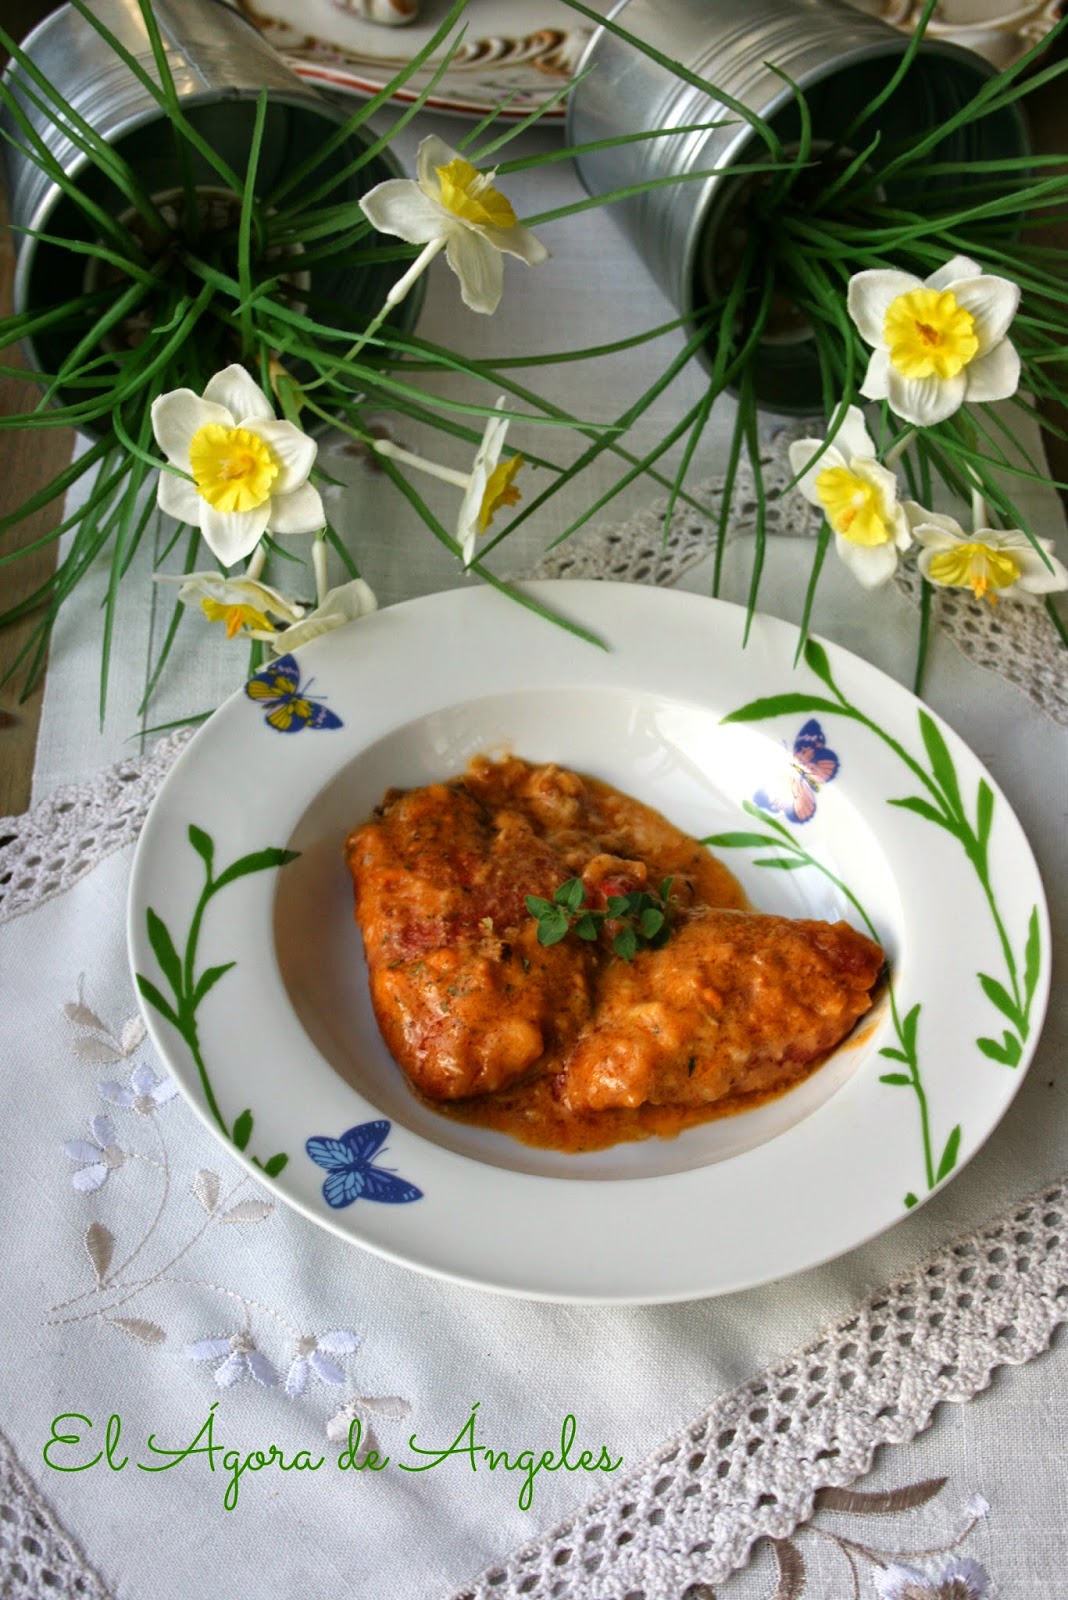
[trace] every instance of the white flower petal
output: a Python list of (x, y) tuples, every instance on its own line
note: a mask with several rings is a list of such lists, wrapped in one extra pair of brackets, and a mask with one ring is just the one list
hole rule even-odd
[(298, 1357), (291, 1364), (285, 1380), (285, 1393), (291, 1398), (298, 1398), (303, 1395), (306, 1389), (308, 1380), (308, 1364), (306, 1358)]
[(279, 468), (279, 473), (272, 486), (272, 497), (287, 495), (305, 484), (317, 456), (317, 443), (299, 428), (287, 420), (260, 420), (251, 419), (240, 424), (265, 442)]
[(292, 491), (273, 495), (270, 502), (267, 526), (271, 532), (283, 536), (316, 532), (324, 527), (327, 519), (320, 494), (311, 483), (305, 483)]
[(178, 1094), (177, 1084), (169, 1078), (165, 1078), (149, 1091), (151, 1097), (157, 1105), (165, 1104)]
[(956, 1556), (940, 1569), (937, 1576), (938, 1585), (948, 1588), (954, 1583), (962, 1581), (968, 1585), (969, 1594), (968, 1600), (982, 1600), (987, 1592), (990, 1580), (986, 1569), (978, 1562), (968, 1557)]
[(847, 409), (845, 417), (833, 437), (833, 443), (847, 457), (861, 457), (870, 458), (876, 456), (875, 445), (868, 431), (862, 411), (858, 407), (850, 405)]
[(80, 1192), (93, 1192), (99, 1189), (108, 1178), (110, 1169), (105, 1163), (96, 1163), (81, 1169), (72, 1175), (72, 1186)]
[(326, 1428), (326, 1435), (329, 1441), (335, 1443), (346, 1443), (348, 1438), (350, 1425), (355, 1413), (348, 1408), (344, 1408), (327, 1421)]
[(201, 510), (206, 503), (193, 482), (188, 478), (166, 471), (160, 471), (157, 488), (157, 502), (162, 512), (178, 521), (195, 527), (199, 525)]
[(318, 1349), (337, 1354), (353, 1353), (360, 1347), (361, 1341), (360, 1337), (348, 1330), (338, 1329), (317, 1336), (316, 1342)]
[(209, 548), (223, 566), (228, 568), (249, 556), (256, 547), (267, 527), (271, 512), (271, 501), (266, 499), (262, 505), (249, 511), (228, 513), (217, 511), (205, 501), (201, 515), (201, 532)]
[(320, 1380), (328, 1384), (338, 1386), (343, 1385), (345, 1381), (345, 1374), (341, 1367), (333, 1360), (317, 1348), (311, 1352), (308, 1358), (310, 1365)]
[(473, 472), (461, 503), (457, 521), (456, 537), (460, 547), (460, 556), (463, 567), (468, 568), (474, 559), (479, 528), (481, 505), (486, 486), (486, 474), (482, 472)]
[(416, 165), (416, 176), (419, 188), (426, 194), (436, 199), (440, 191), (440, 182), (437, 177), (437, 168), (448, 166), (453, 160), (466, 159), (436, 135), (429, 135), (423, 139), (418, 147)]
[(540, 264), (549, 258), (550, 251), (533, 232), (517, 223), (510, 228), (502, 228), (486, 226), (480, 230), (485, 240), (499, 252), (513, 256), (532, 266)]
[(239, 577), (230, 578), (218, 573), (203, 572), (186, 575), (157, 574), (154, 581), (162, 583), (176, 583), (180, 585), (178, 597), (183, 604), (194, 604), (204, 599), (211, 599), (222, 605), (247, 605), (286, 622), (298, 621), (304, 614), (304, 608), (280, 592), (256, 580)]
[(71, 1159), (83, 1163), (94, 1163), (98, 1161), (101, 1153), (100, 1147), (85, 1140), (77, 1139), (65, 1142), (63, 1146), (64, 1153)]
[(443, 236), (449, 227), (449, 220), (442, 208), (425, 195), (412, 180), (392, 179), (380, 184), (361, 197), (359, 205), (367, 219), (377, 231), (399, 237), (412, 244), (426, 244)]
[(446, 260), (459, 279), (463, 301), (472, 310), (480, 314), (492, 314), (499, 303), (503, 290), (503, 262), (500, 253), (477, 232), (467, 226), (450, 232), (446, 250)]
[(137, 1096), (149, 1094), (156, 1088), (159, 1081), (153, 1069), (146, 1064), (140, 1064), (132, 1070), (130, 1081), (132, 1088)]
[(153, 432), (157, 443), (172, 464), (189, 471), (190, 441), (200, 428), (210, 423), (232, 426), (234, 418), (225, 406), (202, 399), (188, 388), (181, 388), (161, 395), (152, 403), (151, 416)]
[(1029, 543), (1023, 548), (1013, 547), (1013, 556), (1020, 568), (1019, 588), (1029, 594), (1046, 594), (1060, 591), (1068, 587), (1068, 570), (1053, 553), (1052, 540), (1039, 540), (1049, 558), (1052, 568), (1046, 564), (1042, 557)]
[(893, 471), (885, 467), (875, 459), (873, 454), (865, 458), (855, 457), (848, 462), (849, 468), (861, 481), (870, 485), (875, 491), (882, 504), (887, 510), (896, 509), (897, 479)]
[(1006, 338), (986, 352), (975, 357), (964, 370), (967, 399), (971, 402), (992, 401), (1011, 397), (1019, 387), (1021, 372), (1020, 358), (1015, 348)]
[(256, 1382), (266, 1387), (272, 1387), (278, 1384), (278, 1376), (271, 1364), (263, 1354), (257, 1350), (252, 1349), (247, 1352), (246, 1358), (249, 1370)]
[(984, 354), (1005, 338), (1019, 305), (1020, 287), (1010, 280), (990, 275), (980, 275), (950, 285), (958, 304), (969, 312), (974, 320), (980, 355)]
[(788, 449), (791, 468), (794, 473), (802, 473), (794, 488), (809, 502), (818, 507), (822, 506), (815, 480), (825, 470), (836, 468), (847, 468), (847, 462), (836, 445), (827, 445), (825, 440), (806, 439), (793, 442)]
[(856, 273), (849, 282), (847, 294), (847, 305), (849, 313), (865, 342), (877, 348), (883, 344), (886, 312), (895, 299), (921, 286), (921, 280), (910, 274), (898, 271), (875, 269)]
[(863, 588), (872, 589), (880, 586), (889, 580), (896, 569), (898, 558), (897, 548), (893, 540), (877, 546), (861, 546), (846, 539), (841, 535), (836, 535), (836, 547), (839, 555)]
[(231, 1349), (229, 1337), (214, 1337), (188, 1344), (186, 1348), (186, 1356), (195, 1361), (215, 1360), (229, 1354)]
[(231, 1387), (241, 1380), (249, 1371), (245, 1353), (240, 1351), (235, 1351), (215, 1370), (214, 1377), (216, 1384), (221, 1388), (225, 1389)]
[(111, 1080), (98, 1084), (98, 1091), (103, 1099), (111, 1103), (127, 1109), (132, 1105), (136, 1096), (129, 1087)]
[(892, 409), (900, 418), (919, 427), (926, 427), (945, 420), (959, 409), (964, 400), (967, 388), (967, 380), (963, 372), (952, 378), (940, 379), (934, 376), (914, 379), (905, 378), (890, 364), (887, 371), (887, 398)]
[(379, 1416), (389, 1419), (402, 1419), (411, 1413), (411, 1403), (401, 1397), (393, 1396), (371, 1397), (361, 1395), (355, 1405), (361, 1414)]
[(904, 1594), (910, 1585), (929, 1587), (925, 1574), (915, 1568), (891, 1562), (886, 1567), (873, 1571), (873, 1580), (879, 1600), (904, 1600)]
[(981, 274), (981, 269), (977, 263), (964, 255), (954, 257), (928, 277), (924, 282), (925, 287), (940, 290), (951, 287), (958, 281), (973, 278)]
[(242, 365), (234, 363), (213, 376), (204, 389), (203, 400), (208, 403), (213, 403), (226, 408), (236, 422), (245, 427), (250, 419), (267, 419), (275, 416), (273, 405), (264, 392)]
[(356, 579), (328, 591), (322, 604), (297, 623), (271, 636), (269, 641), (276, 654), (284, 654), (337, 627), (358, 619), (377, 609), (377, 600), (369, 585), (362, 579)]
[(877, 400), (886, 399), (888, 392), (889, 375), (891, 370), (889, 351), (885, 348), (877, 348), (872, 353), (865, 376), (860, 388), (861, 395), (868, 399)]
[[(473, 471), (483, 470), (487, 475), (494, 470), (500, 459), (509, 424), (509, 418), (491, 416), (486, 423), (481, 441), (473, 462)], [(506, 403), (506, 396), (500, 395), (495, 402), (497, 408)]]
[(937, 535), (944, 548), (955, 539), (964, 539), (966, 536), (960, 524), (947, 515), (930, 511), (913, 501), (906, 501), (904, 507), (914, 536), (919, 540), (922, 529), (930, 536), (920, 541), (924, 543), (932, 543)]
[(116, 1134), (111, 1119), (105, 1114), (101, 1113), (93, 1116), (90, 1121), (90, 1130), (101, 1148), (107, 1148), (116, 1143)]

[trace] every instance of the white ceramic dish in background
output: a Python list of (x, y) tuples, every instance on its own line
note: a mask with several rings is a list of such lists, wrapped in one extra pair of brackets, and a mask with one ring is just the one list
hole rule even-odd
[[(575, 1300), (668, 1301), (714, 1294), (779, 1277), (850, 1249), (893, 1223), (974, 1155), (1017, 1091), (1042, 1021), (1049, 979), (1049, 927), (1037, 869), (1016, 818), (968, 749), (894, 682), (847, 652), (814, 644), (795, 668), (796, 630), (758, 616), (743, 650), (744, 611), (714, 600), (618, 583), (558, 582), (531, 586), (536, 598), (596, 632), (611, 648), (602, 652), (487, 588), (452, 591), (389, 608), (286, 657), (225, 704), (194, 738), (163, 786), (141, 836), (130, 894), (130, 953), (154, 1041), (193, 1107), (283, 1199), (348, 1240), (421, 1270), (514, 1293)], [(636, 795), (700, 838), (713, 836), (759, 907), (872, 927), (889, 955), (891, 988), (849, 1041), (800, 1087), (767, 1106), (682, 1133), (576, 1157), (528, 1148), (502, 1135), (450, 1122), (417, 1104), (385, 1050), (373, 1019), (341, 843), (387, 789), (458, 775), (475, 752), (503, 749), (584, 769)]]
[[(467, 32), (460, 50), (426, 103), (432, 109), (468, 117), (480, 117), (506, 100), (505, 118), (521, 117), (548, 100), (569, 79), (593, 29), (561, 0), (470, 0), (465, 16)], [(231, 0), (262, 29), (300, 75), (327, 88), (366, 97), (377, 94), (430, 38), (448, 12), (447, 0), (423, 0), (416, 22), (402, 27), (385, 27), (353, 15), (340, 0)], [(1061, 13), (1061, 0), (1033, 0), (1014, 7), (1005, 0), (942, 0), (927, 28), (931, 37), (949, 40), (973, 50), (1003, 70), (1048, 34)], [(851, 0), (857, 8), (880, 17), (907, 35), (913, 31), (923, 8), (918, 0)], [(403, 86), (396, 98), (401, 102), (413, 100), (431, 79), (433, 68), (424, 66)], [(594, 9), (607, 14), (614, 0), (590, 0)], [(546, 119), (563, 121), (563, 104), (548, 109)]]
[[(928, 37), (952, 42), (973, 51), (1003, 70), (1012, 65), (1049, 34), (1062, 13), (1062, 0), (1030, 0), (1020, 5), (1012, 5), (1006, 0), (940, 0), (927, 28)], [(913, 33), (923, 9), (921, 0), (850, 0), (857, 8), (880, 17), (904, 33)]]
[[(502, 117), (521, 118), (550, 99), (569, 79), (593, 31), (583, 17), (558, 0), (470, 0), (463, 19), (466, 32), (460, 47), (426, 102), (429, 109), (470, 117), (482, 117), (504, 102)], [(236, 0), (240, 8), (256, 23), (300, 75), (325, 87), (367, 97), (378, 93), (429, 41), (450, 10), (447, 0), (422, 0), (417, 21), (402, 27), (386, 27), (356, 17), (336, 0)], [(399, 102), (412, 102), (429, 83), (444, 51), (412, 75), (395, 96)], [(546, 110), (546, 119), (563, 121), (563, 103)], [(597, 10), (607, 12), (611, 0), (591, 0)]]

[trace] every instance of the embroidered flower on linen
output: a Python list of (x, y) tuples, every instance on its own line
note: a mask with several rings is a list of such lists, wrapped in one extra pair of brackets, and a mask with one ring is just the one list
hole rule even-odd
[(104, 1113), (92, 1117), (89, 1125), (94, 1141), (68, 1140), (63, 1147), (65, 1153), (71, 1160), (82, 1163), (72, 1176), (73, 1187), (80, 1192), (94, 1192), (102, 1187), (112, 1172), (122, 1166), (126, 1159), (126, 1153), (118, 1146), (115, 1131), (110, 1119)]
[[(362, 1464), (372, 1450), (377, 1448), (377, 1438), (368, 1418), (402, 1419), (410, 1414), (411, 1408), (409, 1401), (397, 1396), (354, 1396), (326, 1423), (326, 1434), (329, 1441), (335, 1444), (348, 1445), (358, 1431), (359, 1442), (355, 1450), (355, 1464)], [(353, 1423), (359, 1424), (358, 1430), (353, 1430)]]
[(1049, 559), (1049, 565), (1022, 530), (996, 530), (980, 527), (969, 534), (950, 516), (930, 512), (910, 501), (907, 507), (913, 534), (922, 548), (918, 561), (919, 571), (928, 581), (941, 587), (970, 588), (975, 597), (994, 603), (999, 595), (1010, 593), (1023, 600), (1068, 588), (1068, 570), (1053, 553), (1053, 541), (1044, 538), (1037, 541)]
[[(507, 418), (491, 417), (487, 421), (461, 505), (457, 525), (457, 539), (461, 547), (461, 559), (465, 567), (469, 567), (474, 557), (477, 537), (487, 531), (494, 516), (501, 507), (515, 504), (520, 498), (520, 492), (513, 481), (524, 459), (518, 453), (506, 462), (500, 462), (509, 422)], [(502, 395), (494, 402), (497, 409), (504, 404), (506, 397)]]
[(969, 1558), (960, 1557), (952, 1560), (935, 1575), (928, 1575), (913, 1567), (892, 1563), (874, 1574), (875, 1588), (880, 1600), (983, 1600), (989, 1590), (989, 1578), (984, 1568), (977, 1562)]
[(359, 619), (377, 610), (377, 599), (370, 587), (362, 578), (358, 578), (328, 590), (320, 604), (301, 619), (282, 629), (274, 631), (253, 631), (251, 637), (268, 642), (275, 653), (282, 655), (343, 624)]
[(223, 622), (230, 640), (240, 634), (257, 637), (276, 637), (270, 618), (274, 617), (284, 624), (294, 624), (304, 616), (304, 607), (261, 582), (246, 577), (230, 578), (215, 572), (197, 572), (183, 576), (157, 575), (156, 582), (179, 582), (178, 601), (185, 605), (199, 603), (208, 622)]
[(142, 1115), (151, 1116), (158, 1107), (166, 1103), (177, 1094), (177, 1085), (169, 1078), (158, 1078), (152, 1068), (146, 1065), (139, 1065), (133, 1069), (128, 1087), (113, 1080), (99, 1084), (99, 1091), (102, 1097), (110, 1103), (125, 1109), (133, 1110)]
[(1020, 381), (1020, 357), (1006, 336), (1020, 301), (1020, 289), (1013, 281), (988, 274), (966, 256), (956, 256), (924, 281), (902, 271), (864, 270), (850, 280), (847, 299), (849, 312), (864, 341), (874, 349), (860, 393), (872, 400), (886, 399), (898, 417), (919, 427), (939, 423), (955, 413), (965, 400), (983, 402), (1013, 396)]
[(390, 179), (378, 185), (360, 199), (360, 208), (375, 229), (425, 247), (423, 255), (426, 259), (444, 247), (448, 264), (459, 279), (462, 299), (472, 311), (492, 315), (503, 293), (503, 254), (509, 254), (533, 266), (545, 261), (549, 253), (536, 235), (519, 224), (509, 200), (494, 187), (495, 171), (483, 173), (434, 134), (423, 139), (417, 152), (417, 179)]
[(358, 1349), (361, 1340), (353, 1332), (341, 1329), (322, 1334), (302, 1337), (297, 1344), (297, 1354), (290, 1366), (285, 1381), (285, 1391), (292, 1399), (304, 1395), (311, 1374), (324, 1383), (336, 1386), (344, 1385), (346, 1373), (331, 1356), (351, 1353)]
[(908, 519), (897, 499), (896, 475), (877, 461), (873, 442), (858, 408), (851, 405), (832, 440), (802, 439), (791, 442), (788, 453), (792, 470), (800, 475), (796, 487), (806, 500), (822, 509), (835, 535), (837, 552), (863, 587), (871, 589), (888, 581), (897, 567), (899, 553), (909, 548), (911, 541)]
[(276, 418), (271, 402), (241, 365), (234, 363), (210, 379), (201, 397), (186, 387), (163, 394), (152, 404), (151, 415), (155, 440), (176, 472), (161, 471), (157, 491), (158, 507), (181, 522), (198, 527), (213, 554), (227, 568), (251, 554), (265, 532), (282, 535), (308, 534), (322, 528), (326, 520), (320, 494), (308, 481), (317, 453), (317, 444), (292, 422)]
[(214, 1337), (192, 1343), (186, 1347), (187, 1357), (196, 1362), (221, 1361), (213, 1374), (216, 1384), (225, 1390), (248, 1377), (265, 1387), (276, 1387), (279, 1381), (278, 1375), (268, 1359), (258, 1350), (251, 1335), (243, 1331), (228, 1337)]

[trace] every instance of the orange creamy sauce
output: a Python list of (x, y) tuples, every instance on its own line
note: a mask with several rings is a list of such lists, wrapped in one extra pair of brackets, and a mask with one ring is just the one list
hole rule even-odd
[(674, 1138), (685, 1129), (754, 1109), (777, 1098), (803, 1081), (826, 1059), (822, 1056), (768, 1090), (726, 1096), (717, 1102), (698, 1107), (648, 1104), (632, 1108), (621, 1107), (594, 1111), (572, 1111), (564, 1108), (554, 1094), (552, 1077), (545, 1076), (486, 1096), (446, 1103), (431, 1101), (413, 1089), (418, 1099), (430, 1109), (450, 1119), (504, 1133), (525, 1144), (572, 1153), (589, 1152), (651, 1137)]
[[(838, 1044), (869, 1004), (883, 958), (877, 946), (842, 925), (800, 922), (753, 913), (737, 880), (723, 863), (657, 812), (599, 780), (553, 766), (475, 758), (462, 779), (386, 796), (374, 817), (346, 842), (379, 1029), (418, 1099), (441, 1115), (508, 1134), (529, 1145), (579, 1153), (651, 1136), (674, 1137), (683, 1129), (763, 1104), (800, 1083)], [(642, 951), (628, 964), (613, 954), (611, 921), (592, 945), (571, 933), (558, 945), (542, 948), (524, 899), (529, 893), (549, 900), (560, 883), (581, 875), (588, 905), (671, 879), (672, 936), (660, 951)]]

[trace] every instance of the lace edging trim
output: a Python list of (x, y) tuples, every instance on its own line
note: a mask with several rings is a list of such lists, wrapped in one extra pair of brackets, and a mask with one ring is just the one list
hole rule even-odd
[(120, 760), (88, 784), (63, 786), (21, 816), (0, 818), (0, 922), (7, 921), (63, 893), (107, 856), (137, 839), (152, 799), (191, 734), (187, 728), (163, 738), (147, 756)]
[(747, 1562), (752, 1543), (762, 1536), (781, 1540), (812, 1515), (816, 1493), (826, 1487), (844, 1487), (868, 1470), (879, 1445), (907, 1442), (927, 1427), (939, 1403), (967, 1401), (987, 1387), (998, 1366), (1023, 1364), (1047, 1349), (1056, 1327), (1068, 1319), (1068, 1175), (1015, 1205), (984, 1229), (955, 1240), (822, 1332), (813, 1341), (719, 1400), (621, 1482), (549, 1531), (485, 1570), (474, 1584), (455, 1592), (453, 1600), (683, 1600)]

